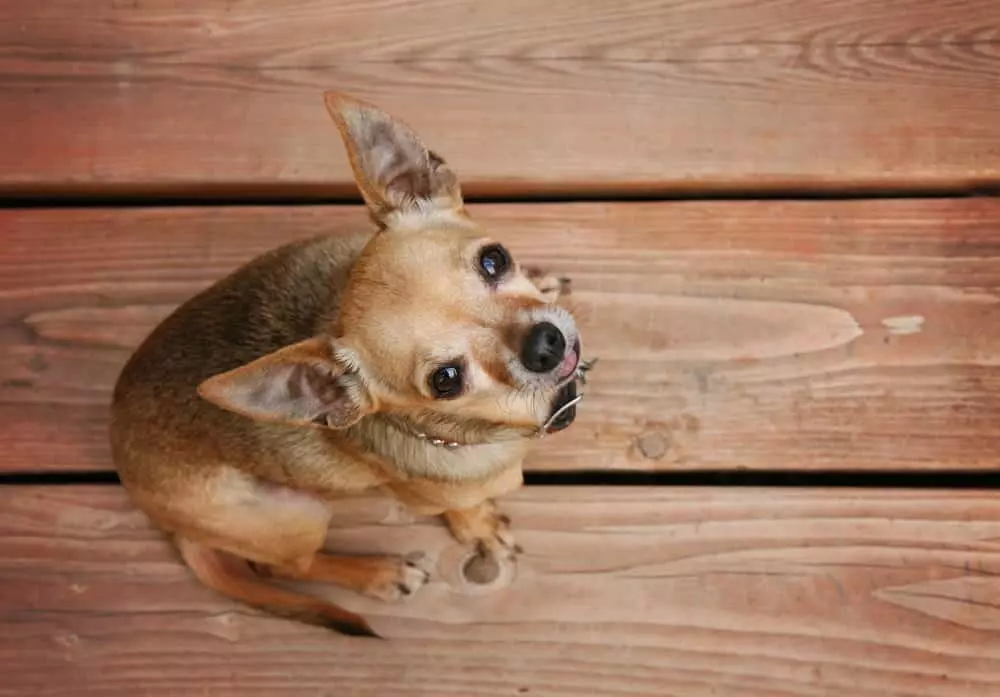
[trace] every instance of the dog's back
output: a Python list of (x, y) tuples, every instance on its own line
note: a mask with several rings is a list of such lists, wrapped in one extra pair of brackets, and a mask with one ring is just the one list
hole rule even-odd
[[(350, 269), (371, 234), (317, 238), (289, 244), (258, 257), (182, 305), (146, 339), (125, 366), (116, 385), (112, 405), (111, 442), (116, 463), (123, 480), (129, 487), (162, 486), (164, 469), (211, 466), (214, 462), (242, 463), (251, 474), (260, 465), (281, 472), (281, 459), (300, 454), (303, 441), (326, 434), (248, 419), (208, 403), (197, 395), (197, 385), (212, 376), (232, 369), (311, 336), (334, 315)], [(196, 463), (190, 456), (192, 443), (201, 444)], [(185, 452), (183, 461), (175, 456)]]

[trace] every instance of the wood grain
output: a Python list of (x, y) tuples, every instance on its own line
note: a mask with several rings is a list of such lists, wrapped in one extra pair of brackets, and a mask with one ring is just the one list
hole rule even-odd
[(0, 13), (0, 193), (8, 195), (96, 192), (196, 196), (354, 196), (345, 157), (321, 103), (321, 91), (337, 88), (377, 102), (414, 124), (460, 172), (471, 195), (796, 188), (920, 188), (988, 186), (1000, 183), (1000, 21), (995, 0), (762, 0), (629, 0), (613, 4), (589, 0), (482, 2), (471, 0), (375, 3), (352, 0), (127, 0), (82, 6), (72, 0), (7, 0)]
[[(962, 199), (917, 201), (531, 205), (478, 206), (472, 212), (523, 261), (570, 275), (588, 354), (601, 359), (574, 429), (540, 443), (529, 464), (532, 469), (805, 469), (822, 470), (995, 469), (1000, 445), (1000, 240), (1000, 200)], [(0, 441), (0, 471), (107, 469), (106, 407), (116, 375), (131, 349), (174, 306), (251, 256), (285, 241), (326, 231), (364, 229), (368, 224), (359, 208), (335, 207), (0, 211)]]
[(430, 520), (409, 525), (386, 500), (346, 503), (331, 532), (330, 546), (342, 550), (426, 551), (434, 580), (406, 603), (392, 607), (323, 588), (314, 589), (366, 614), (389, 641), (352, 640), (260, 615), (222, 599), (197, 584), (118, 488), (5, 488), (0, 492), (0, 695), (46, 697), (70, 694), (166, 696), (407, 695), (709, 697), (983, 697), (1000, 685), (1000, 547), (1000, 499), (991, 493), (813, 490), (527, 489), (503, 504), (527, 553), (492, 584), (475, 586), (463, 580), (460, 570), (467, 553)]

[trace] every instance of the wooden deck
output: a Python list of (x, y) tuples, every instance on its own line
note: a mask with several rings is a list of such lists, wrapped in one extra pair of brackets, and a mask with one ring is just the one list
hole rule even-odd
[[(990, 475), (1000, 467), (1000, 197), (1000, 96), (1000, 11), (995, 0), (657, 0), (532, 2), (301, 0), (133, 0), (93, 3), (9, 0), (0, 7), (0, 668), (1, 697), (112, 696), (630, 697), (987, 697), (1000, 690), (1000, 494)], [(320, 96), (334, 87), (377, 102), (413, 124), (458, 170), (478, 216), (524, 260), (568, 274), (588, 346), (602, 361), (577, 424), (532, 453), (528, 486), (504, 503), (527, 554), (490, 585), (473, 585), (460, 573), (468, 554), (433, 520), (414, 519), (390, 501), (370, 499), (344, 504), (329, 539), (340, 550), (426, 551), (436, 572), (432, 583), (403, 605), (379, 605), (323, 588), (344, 605), (366, 613), (388, 642), (358, 641), (266, 617), (221, 599), (195, 582), (113, 480), (106, 436), (109, 390), (130, 351), (170, 309), (243, 261), (286, 240), (368, 226)]]

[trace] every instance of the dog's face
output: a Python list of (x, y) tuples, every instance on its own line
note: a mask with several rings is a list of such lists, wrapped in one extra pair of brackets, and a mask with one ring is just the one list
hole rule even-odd
[[(557, 392), (573, 378), (579, 361), (580, 341), (574, 320), (567, 312), (548, 303), (505, 248), (468, 219), (423, 221), (417, 229), (387, 229), (374, 239), (356, 266), (341, 312), (341, 355), (355, 366), (380, 410), (407, 414), (423, 422), (441, 422), (433, 432), (446, 435), (440, 428), (460, 420), (477, 420), (483, 429), (491, 424), (533, 433), (550, 415)], [(448, 427), (445, 432), (461, 438)]]
[[(580, 358), (580, 336), (571, 314), (549, 302), (504, 245), (475, 223), (465, 211), (457, 179), (441, 158), (427, 149), (408, 127), (372, 106), (330, 94), (326, 104), (343, 137), (359, 187), (380, 229), (354, 265), (336, 325), (327, 336), (316, 337), (209, 380), (199, 388), (203, 396), (226, 408), (260, 418), (347, 427), (366, 414), (378, 411), (410, 418), (442, 437), (479, 440), (533, 434), (574, 395), (574, 380)], [(565, 427), (572, 419), (572, 410), (551, 429)]]

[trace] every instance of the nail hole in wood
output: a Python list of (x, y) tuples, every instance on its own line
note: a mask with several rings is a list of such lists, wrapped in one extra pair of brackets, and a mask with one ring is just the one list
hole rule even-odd
[(462, 574), (466, 581), (478, 585), (486, 585), (492, 583), (498, 579), (500, 575), (500, 566), (496, 558), (492, 555), (477, 554), (468, 559), (463, 567)]
[(641, 435), (637, 440), (636, 444), (640, 452), (645, 458), (655, 460), (663, 458), (667, 453), (670, 447), (667, 437), (660, 433), (653, 432)]

